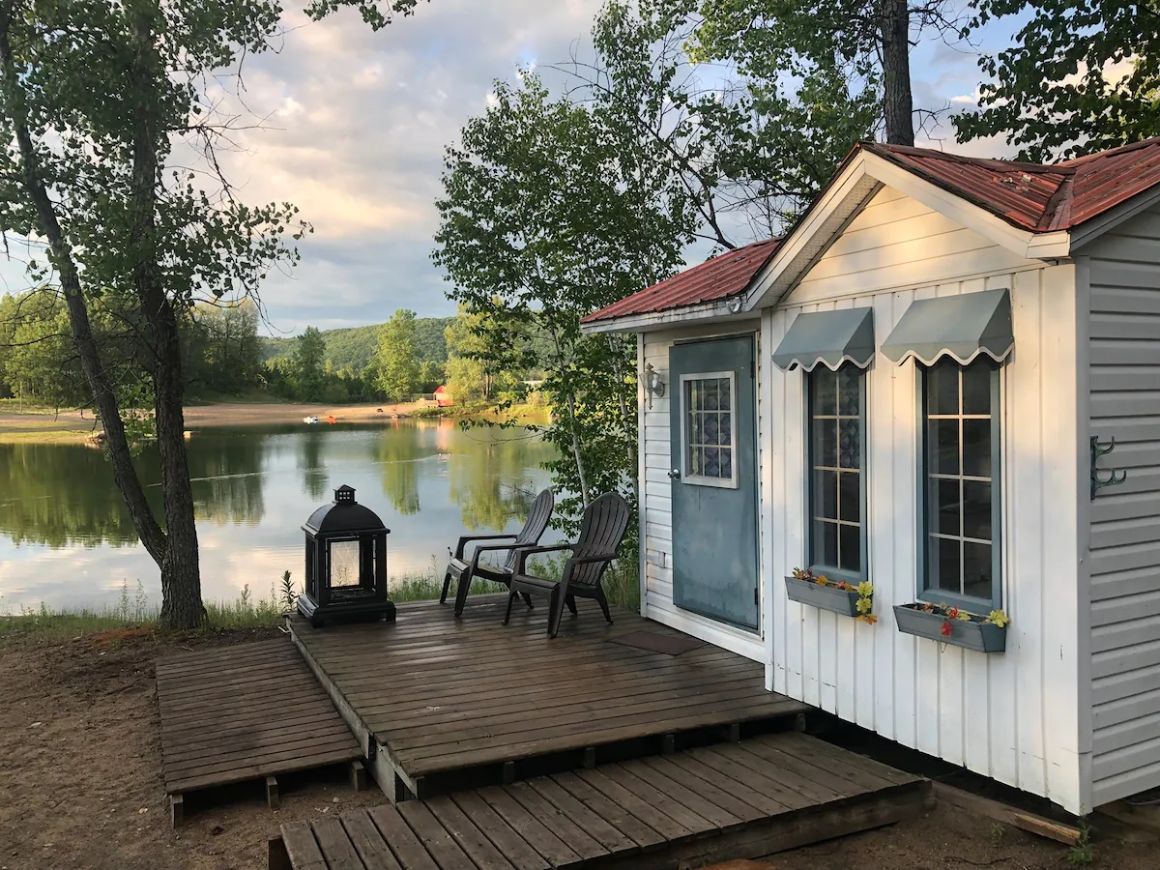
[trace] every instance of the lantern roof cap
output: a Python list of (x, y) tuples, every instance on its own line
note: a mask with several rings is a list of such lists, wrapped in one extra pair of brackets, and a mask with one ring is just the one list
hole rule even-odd
[(321, 506), (312, 513), (302, 528), (307, 533), (315, 537), (324, 536), (330, 537), (382, 532), (390, 533), (380, 518), (372, 510), (356, 501), (354, 488), (344, 484), (336, 489), (334, 499), (331, 503)]

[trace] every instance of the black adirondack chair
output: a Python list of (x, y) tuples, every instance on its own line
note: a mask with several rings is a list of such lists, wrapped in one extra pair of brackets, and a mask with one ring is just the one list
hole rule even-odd
[[(629, 521), (630, 507), (618, 493), (606, 493), (595, 499), (585, 510), (578, 540), (574, 543), (537, 547), (526, 547), (519, 550), (516, 568), (509, 583), (509, 596), (504, 624), (508, 624), (516, 595), (547, 595), (550, 599), (548, 634), (549, 638), (557, 636), (565, 604), (575, 616), (576, 612), (575, 597), (591, 598), (597, 601), (607, 621), (612, 622), (609, 606), (601, 584), (602, 575), (616, 555)], [(570, 549), (571, 555), (565, 564), (559, 581), (527, 574), (526, 565), (529, 555)]]
[[(535, 499), (523, 527), (517, 535), (460, 536), (456, 550), (447, 566), (440, 600), (441, 604), (445, 603), (452, 580), (457, 582), (454, 610), (456, 617), (460, 616), (464, 608), (472, 579), (477, 576), (508, 586), (515, 567), (519, 548), (537, 544), (550, 520), (554, 506), (554, 496), (550, 489), (545, 489)], [(499, 571), (480, 564), (480, 557), (484, 552), (510, 550), (509, 554)], [(501, 540), (508, 543), (477, 544), (469, 562), (465, 553), (468, 543)], [(527, 603), (531, 606), (530, 598), (525, 596)]]

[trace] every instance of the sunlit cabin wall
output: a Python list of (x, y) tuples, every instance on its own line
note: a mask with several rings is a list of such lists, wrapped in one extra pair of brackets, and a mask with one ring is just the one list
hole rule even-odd
[(775, 348), (798, 312), (856, 306), (872, 306), (879, 346), (914, 299), (1010, 288), (1016, 346), (1001, 375), (1003, 604), (1011, 619), (1005, 653), (987, 655), (897, 632), (891, 607), (916, 600), (919, 551), (917, 504), (919, 440), (918, 376), (914, 362), (896, 365), (879, 353), (869, 370), (867, 390), (867, 497), (869, 564), (878, 624), (870, 625), (787, 600), (782, 577), (806, 561), (804, 375), (767, 367), (770, 484), (761, 517), (772, 541), (766, 595), (768, 686), (906, 745), (1055, 801), (1076, 813), (1087, 807), (1083, 774), (1091, 744), (1082, 734), (1078, 689), (1081, 586), (1077, 562), (1078, 492), (1087, 486), (1079, 481), (1075, 267), (1024, 260), (893, 190), (883, 188), (763, 325), (766, 346)]

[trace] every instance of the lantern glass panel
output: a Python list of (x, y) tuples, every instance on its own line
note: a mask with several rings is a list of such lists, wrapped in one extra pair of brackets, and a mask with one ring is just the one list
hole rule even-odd
[(356, 587), (360, 585), (361, 572), (360, 567), (360, 546), (358, 540), (333, 541), (329, 544), (330, 556), (330, 587), (334, 589)]

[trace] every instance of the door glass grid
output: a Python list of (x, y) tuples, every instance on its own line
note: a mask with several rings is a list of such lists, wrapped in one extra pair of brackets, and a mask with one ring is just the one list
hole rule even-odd
[(811, 518), (811, 564), (861, 575), (862, 569), (862, 518), (863, 391), (862, 371), (852, 366), (843, 366), (837, 373), (820, 366), (809, 375), (810, 398)]
[(988, 601), (994, 598), (993, 462), (995, 433), (993, 423), (992, 384), (996, 374), (990, 364), (982, 362), (963, 367), (948, 360), (925, 371), (927, 501), (927, 589)]
[(732, 378), (713, 375), (706, 377), (689, 377), (684, 380), (686, 429), (686, 477), (728, 482), (734, 481), (734, 448), (733, 435), (734, 419)]

